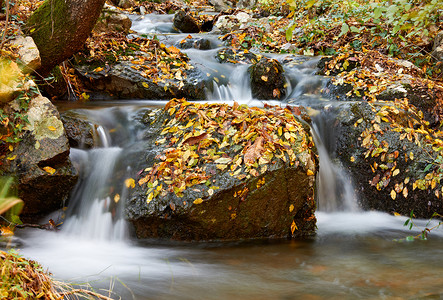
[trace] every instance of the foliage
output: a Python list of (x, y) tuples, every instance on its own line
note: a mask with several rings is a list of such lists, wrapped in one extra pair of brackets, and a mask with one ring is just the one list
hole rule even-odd
[(432, 39), (442, 27), (443, 2), (436, 0), (426, 1), (398, 0), (390, 1), (384, 0), (374, 1), (348, 0), (344, 1), (330, 0), (287, 0), (294, 13), (293, 25), (287, 29), (287, 38), (299, 48), (300, 53), (309, 49), (315, 54), (329, 54), (337, 52), (371, 49), (377, 49), (390, 55), (399, 58), (412, 60), (415, 64), (423, 68), (426, 66), (428, 76), (439, 76), (438, 69), (431, 68), (432, 64), (424, 51), (432, 41)]
[(439, 218), (443, 218), (443, 216), (439, 214), (434, 212), (434, 213), (428, 221), (424, 228), (423, 229), (416, 225), (414, 221), (414, 213), (415, 212), (411, 211), (409, 218), (405, 221), (404, 226), (407, 226), (409, 230), (416, 228), (420, 230), (420, 233), (414, 236), (407, 236), (407, 237), (403, 239), (397, 240), (395, 241), (406, 241), (423, 240), (427, 240), (428, 236), (431, 231), (440, 227), (443, 223), (443, 221), (439, 221), (435, 226), (429, 227), (434, 218), (438, 217)]
[(26, 259), (20, 256), (16, 250), (11, 249), (9, 252), (0, 251), (0, 299), (68, 299), (72, 297), (77, 300), (79, 297), (91, 299), (103, 299), (108, 300), (112, 298), (104, 296), (83, 288), (77, 289), (72, 286), (53, 280), (48, 273), (43, 270), (42, 266), (34, 261)]
[[(15, 144), (21, 140), (21, 135), (27, 123), (28, 123), (27, 114), (29, 103), (32, 98), (40, 92), (37, 87), (29, 83), (29, 77), (22, 74), (19, 69), (17, 64), (9, 60), (0, 60), (0, 72), (2, 76), (0, 79), (0, 84), (4, 86), (7, 91), (3, 97), (14, 97), (17, 109), (13, 111), (0, 108), (0, 122), (1, 126), (0, 131), (0, 158), (14, 159), (11, 157), (7, 157), (7, 152), (13, 150)], [(11, 95), (7, 88), (14, 88), (19, 92)]]
[(18, 216), (21, 212), (23, 208), (24, 204), (23, 200), (18, 198), (13, 195), (11, 185), (12, 187), (13, 179), (11, 176), (7, 178), (0, 178), (0, 184), (1, 188), (0, 193), (0, 215), (5, 215), (5, 219), (13, 225), (18, 224), (22, 224)]
[[(147, 199), (148, 204), (156, 197), (160, 195), (165, 196), (169, 193), (173, 193), (178, 197), (183, 197), (183, 192), (188, 188), (204, 188), (210, 197), (218, 187), (214, 187), (211, 178), (217, 173), (227, 172), (232, 177), (238, 180), (248, 179), (262, 175), (279, 162), (297, 166), (304, 160), (299, 157), (310, 151), (313, 146), (312, 142), (301, 124), (293, 114), (291, 110), (278, 107), (269, 107), (264, 109), (254, 108), (249, 108), (245, 105), (209, 104), (193, 104), (183, 100), (173, 100), (169, 101), (165, 108), (166, 117), (159, 137), (155, 144), (166, 147), (164, 151), (156, 157), (157, 161), (152, 167), (145, 169), (138, 184), (148, 186)], [(195, 199), (194, 204), (202, 203), (203, 199)]]

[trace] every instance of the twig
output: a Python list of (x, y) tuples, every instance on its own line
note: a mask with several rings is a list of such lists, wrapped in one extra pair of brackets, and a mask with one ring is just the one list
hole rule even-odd
[(94, 297), (99, 299), (108, 300), (113, 300), (112, 298), (105, 296), (99, 294), (88, 290), (82, 289), (74, 289), (69, 291), (61, 293), (62, 298), (65, 297), (69, 295), (82, 294), (86, 294)]
[(6, 17), (5, 26), (3, 34), (2, 39), (0, 46), (0, 49), (2, 49), (4, 45), (7, 31), (8, 30), (9, 20), (9, 7), (10, 5), (9, 0), (7, 0), (6, 3)]

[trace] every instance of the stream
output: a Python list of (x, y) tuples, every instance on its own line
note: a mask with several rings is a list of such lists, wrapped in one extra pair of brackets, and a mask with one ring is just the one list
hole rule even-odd
[[(115, 183), (115, 174), (131, 174), (131, 167), (121, 163), (122, 159), (138, 139), (140, 133), (135, 120), (138, 111), (162, 106), (167, 102), (142, 100), (105, 102), (84, 104), (74, 109), (99, 125), (96, 133), (100, 138), (96, 149), (71, 149), (71, 158), (80, 171), (81, 179), (71, 198), (62, 229), (58, 232), (27, 229), (18, 233), (13, 242), (23, 255), (39, 262), (58, 279), (78, 284), (90, 284), (96, 291), (117, 299), (302, 299), (442, 299), (443, 292), (443, 230), (432, 230), (428, 240), (409, 242), (402, 240), (409, 235), (418, 234), (418, 229), (409, 230), (403, 226), (407, 218), (393, 216), (385, 213), (359, 211), (351, 180), (330, 155), (330, 145), (334, 135), (329, 125), (333, 118), (326, 111), (338, 104), (321, 97), (320, 91), (327, 79), (314, 75), (317, 58), (296, 57), (284, 66), (289, 85), (285, 103), (310, 107), (314, 110), (312, 129), (319, 152), (320, 168), (318, 189), (317, 236), (304, 240), (259, 240), (235, 242), (178, 242), (159, 240), (136, 240), (123, 218), (122, 207), (127, 191)], [(183, 50), (195, 64), (201, 65), (205, 72), (225, 78), (220, 84), (214, 82), (214, 89), (207, 92), (209, 101), (246, 104), (252, 106), (263, 106), (265, 102), (253, 99), (250, 90), (246, 65), (219, 64), (214, 58), (214, 54), (221, 45), (216, 36), (209, 36), (213, 49), (204, 51), (193, 49)], [(132, 15), (133, 30), (141, 34), (156, 34), (165, 45), (172, 45), (187, 35), (172, 32), (172, 16), (147, 15), (143, 19)], [(118, 203), (102, 195), (111, 187), (118, 190), (121, 199)], [(418, 220), (416, 224), (423, 228), (427, 225), (427, 220)], [(284, 61), (287, 56), (273, 54), (273, 58)], [(73, 107), (69, 102), (62, 110)], [(271, 104), (281, 104), (276, 101), (265, 101)]]

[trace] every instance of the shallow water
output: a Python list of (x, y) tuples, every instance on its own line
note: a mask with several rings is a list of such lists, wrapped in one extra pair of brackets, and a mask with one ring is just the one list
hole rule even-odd
[(83, 237), (29, 229), (22, 238), (21, 253), (40, 262), (52, 272), (56, 278), (79, 283), (88, 282), (99, 288), (107, 289), (114, 284), (113, 292), (125, 299), (343, 299), (413, 299), (434, 295), (438, 300), (443, 294), (443, 258), (443, 231), (439, 229), (434, 230), (427, 241), (401, 242), (395, 240), (419, 231), (410, 232), (403, 225), (406, 218), (376, 212), (344, 213), (326, 213), (318, 212), (318, 235), (311, 239), (298, 241), (274, 240), (249, 241), (233, 243), (175, 243), (155, 240), (137, 241), (131, 239), (116, 241), (101, 241), (89, 238), (86, 232)]

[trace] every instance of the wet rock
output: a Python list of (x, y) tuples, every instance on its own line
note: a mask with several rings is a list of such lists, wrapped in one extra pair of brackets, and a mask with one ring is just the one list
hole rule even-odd
[(244, 64), (250, 64), (255, 63), (260, 60), (261, 56), (251, 52), (247, 52), (240, 50), (235, 50), (231, 48), (223, 48), (218, 51), (216, 55), (216, 59), (221, 63), (230, 63), (235, 64), (239, 63)]
[[(435, 139), (439, 136), (426, 125), (419, 110), (405, 101), (398, 100), (394, 103), (390, 102), (369, 103), (361, 102), (349, 105), (345, 104), (338, 108), (338, 116), (331, 126), (335, 128), (337, 139), (335, 146), (335, 153), (356, 184), (355, 191), (363, 209), (384, 211), (390, 213), (397, 213), (409, 216), (412, 210), (417, 218), (430, 218), (434, 212), (443, 213), (443, 205), (441, 201), (441, 186), (439, 182), (440, 167), (431, 163), (441, 161), (440, 153), (431, 146), (440, 143)], [(411, 129), (411, 123), (416, 125)]]
[(19, 47), (18, 53), (20, 62), (23, 66), (22, 67), (22, 72), (26, 74), (31, 73), (37, 69), (41, 66), (41, 60), (39, 51), (32, 37), (28, 36), (24, 37), (20, 36), (10, 43)]
[(174, 27), (184, 33), (196, 33), (200, 32), (200, 27), (196, 19), (188, 13), (183, 10), (180, 10), (175, 13), (173, 21)]
[[(2, 176), (12, 176), (17, 178), (18, 195), (25, 203), (23, 214), (25, 218), (36, 218), (63, 207), (77, 180), (77, 175), (69, 158), (70, 150), (67, 137), (58, 113), (55, 107), (47, 98), (38, 95), (30, 100), (27, 116), (29, 122), (20, 142), (14, 148), (8, 157), (12, 158), (0, 165), (0, 172)], [(4, 110), (10, 113), (16, 110), (16, 104), (13, 100)]]
[(282, 65), (277, 61), (273, 59), (262, 58), (260, 61), (250, 67), (251, 89), (253, 97), (259, 99), (266, 100), (277, 99), (281, 99), (285, 97), (286, 93), (286, 80), (284, 75), (284, 71)]
[[(309, 137), (303, 126), (297, 123), (297, 139), (289, 146), (296, 154), (295, 158), (283, 160), (278, 157), (278, 149), (270, 162), (265, 162), (268, 151), (265, 152), (257, 172), (252, 170), (254, 166), (246, 167), (249, 154), (245, 154), (243, 162), (239, 159), (236, 167), (230, 163), (236, 157), (243, 158), (242, 149), (246, 147), (244, 153), (248, 153), (252, 143), (243, 146), (227, 142), (220, 150), (214, 141), (218, 139), (220, 144), (226, 135), (227, 140), (242, 126), (235, 123), (235, 117), (226, 119), (230, 133), (214, 131), (188, 138), (179, 143), (181, 133), (173, 134), (169, 133), (169, 125), (179, 120), (173, 127), (188, 132), (193, 132), (185, 128), (190, 120), (202, 122), (202, 126), (210, 126), (227, 116), (256, 114), (257, 118), (268, 113), (277, 118), (293, 118), (292, 113), (281, 108), (269, 108), (269, 110), (250, 109), (245, 106), (234, 108), (221, 104), (215, 104), (205, 110), (191, 115), (194, 107), (200, 111), (201, 107), (196, 104), (185, 103), (181, 105), (167, 104), (165, 109), (155, 113), (146, 114), (144, 118), (146, 129), (143, 151), (139, 155), (145, 158), (135, 169), (146, 170), (137, 177), (138, 183), (132, 191), (126, 210), (129, 221), (134, 225), (137, 236), (141, 238), (156, 237), (183, 240), (234, 240), (256, 238), (280, 238), (292, 236), (309, 236), (315, 233), (315, 207), (314, 194), (315, 176), (317, 165), (311, 146), (305, 144)], [(181, 188), (179, 183), (162, 171), (168, 172), (166, 168), (173, 168), (175, 174), (184, 178), (183, 184), (190, 187)], [(174, 154), (184, 150), (179, 160), (170, 160)], [(183, 118), (174, 114), (188, 111)], [(182, 170), (176, 169), (179, 163), (186, 167)], [(162, 172), (162, 176), (155, 180), (156, 172)], [(212, 153), (219, 153), (217, 157), (211, 158)], [(289, 123), (283, 128), (294, 128)], [(252, 142), (259, 143), (261, 137)], [(272, 134), (277, 134), (277, 126)], [(212, 112), (219, 115), (211, 117)], [(177, 145), (173, 142), (178, 137)], [(171, 141), (165, 144), (163, 140)]]
[(154, 100), (165, 99), (170, 99), (176, 97), (185, 97), (192, 100), (201, 100), (206, 99), (205, 88), (205, 79), (198, 69), (186, 70), (186, 77), (181, 80), (174, 79), (166, 80), (154, 80), (146, 78), (140, 74), (140, 71), (134, 69), (131, 62), (122, 61), (99, 72), (94, 72), (94, 67), (89, 65), (79, 65), (75, 67), (86, 88), (92, 91), (91, 98), (139, 99), (150, 99)]
[(62, 121), (69, 141), (69, 145), (76, 148), (87, 149), (93, 148), (96, 143), (95, 130), (96, 125), (92, 124), (82, 116), (72, 111), (65, 112), (61, 116), (61, 121)]
[(200, 50), (207, 50), (211, 49), (211, 43), (208, 39), (202, 38), (186, 38), (181, 41), (176, 43), (175, 46), (178, 48), (183, 49), (187, 49), (194, 48)]

